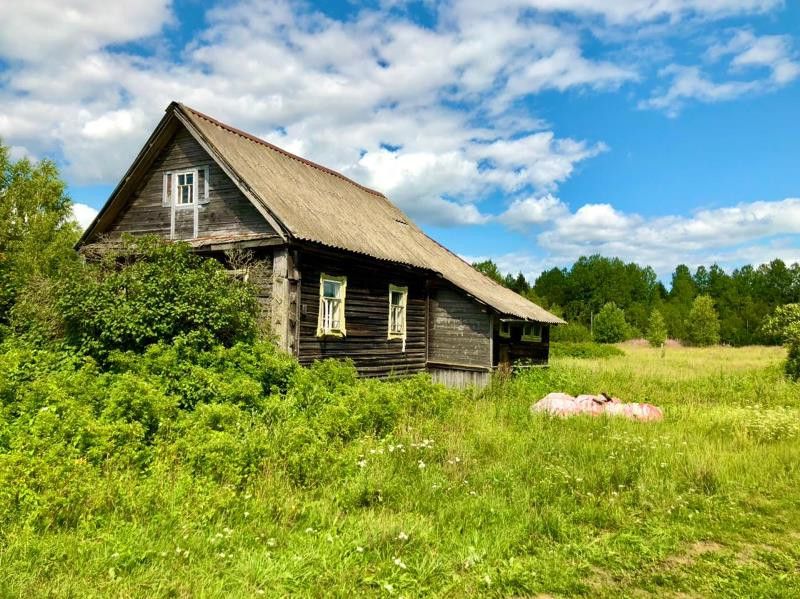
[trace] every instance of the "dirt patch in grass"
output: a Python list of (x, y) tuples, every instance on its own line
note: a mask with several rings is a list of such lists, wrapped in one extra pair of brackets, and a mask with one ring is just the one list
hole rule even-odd
[(671, 556), (665, 560), (665, 564), (669, 567), (684, 567), (693, 565), (697, 558), (707, 554), (719, 552), (724, 547), (717, 543), (709, 541), (698, 541), (689, 546), (686, 551), (680, 554)]

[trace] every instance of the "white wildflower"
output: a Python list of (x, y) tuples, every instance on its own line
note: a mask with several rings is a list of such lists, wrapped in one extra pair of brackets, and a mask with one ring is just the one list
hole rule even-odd
[(356, 550), (358, 553), (362, 553), (364, 552), (364, 548), (362, 546), (358, 546), (357, 545)]
[(407, 567), (403, 561), (398, 557), (394, 557), (393, 562), (398, 568), (403, 569), (407, 569)]
[(405, 541), (409, 539), (409, 535), (405, 532), (404, 531), (400, 531), (400, 532), (398, 535), (398, 539), (402, 541)]
[(357, 464), (360, 468), (362, 468), (366, 467), (367, 463), (366, 459), (362, 459), (358, 461)]
[(425, 462), (421, 460), (419, 460), (418, 463), (418, 468), (420, 469), (424, 469), (426, 466)]

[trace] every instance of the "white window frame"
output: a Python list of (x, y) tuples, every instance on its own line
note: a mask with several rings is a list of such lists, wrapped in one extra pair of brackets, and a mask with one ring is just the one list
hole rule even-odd
[[(175, 210), (193, 210), (193, 238), (198, 237), (199, 221), (199, 208), (209, 203), (210, 169), (207, 165), (192, 169), (186, 169), (174, 171), (166, 171), (163, 176), (162, 199), (162, 206), (170, 209), (170, 238), (175, 240)], [(187, 203), (178, 203), (178, 176), (192, 175), (192, 188), (191, 201)], [(200, 199), (199, 188), (199, 175), (202, 171), (203, 177), (203, 197)]]
[[(403, 352), (405, 350), (407, 312), (408, 286), (401, 286), (390, 284), (388, 296), (388, 315), (387, 338), (391, 340), (394, 339), (399, 339), (403, 341)], [(392, 304), (392, 295), (397, 293), (401, 294), (401, 299), (400, 304)], [(401, 318), (398, 326), (393, 327), (393, 324), (397, 324), (397, 317)]]
[(523, 329), (522, 340), (527, 341), (540, 342), (542, 339), (542, 324), (533, 322), (528, 322), (523, 324)]
[[(320, 288), (319, 292), (320, 298), (319, 305), (317, 335), (319, 337), (331, 336), (338, 337), (346, 337), (345, 313), (347, 276), (335, 276), (321, 273), (320, 278)], [(338, 285), (338, 296), (334, 298), (325, 297), (324, 292), (325, 282)]]
[[(198, 172), (196, 168), (191, 170), (172, 172), (172, 180), (173, 184), (172, 195), (176, 209), (193, 209), (197, 203), (198, 195)], [(179, 191), (181, 187), (186, 187), (188, 184), (179, 185), (178, 181), (180, 177), (186, 177), (191, 176), (192, 178), (190, 198), (188, 202), (180, 202)]]

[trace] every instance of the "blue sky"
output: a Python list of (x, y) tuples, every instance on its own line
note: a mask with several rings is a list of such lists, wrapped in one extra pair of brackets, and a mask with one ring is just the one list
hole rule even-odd
[(31, 0), (20, 6), (0, 6), (0, 135), (16, 156), (54, 157), (67, 178), (79, 220), (85, 221), (100, 207), (173, 98), (340, 171), (387, 194), (434, 237), (469, 259), (492, 257), (505, 269), (534, 276), (544, 268), (568, 265), (580, 255), (596, 252), (652, 265), (664, 277), (678, 263), (732, 266), (780, 257), (791, 263), (800, 258), (800, 2), (775, 0), (452, 0), (448, 2), (232, 2), (214, 5), (196, 1), (143, 0), (114, 3), (84, 0), (69, 3)]

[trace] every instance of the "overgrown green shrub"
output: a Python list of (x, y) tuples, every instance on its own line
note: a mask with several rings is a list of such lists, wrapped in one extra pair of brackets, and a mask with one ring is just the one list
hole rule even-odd
[(103, 361), (114, 350), (143, 351), (148, 345), (189, 335), (196, 341), (204, 341), (207, 346), (215, 341), (227, 346), (254, 339), (256, 332), (256, 300), (247, 285), (228, 276), (218, 261), (199, 257), (191, 252), (188, 245), (146, 237), (126, 240), (118, 250), (108, 252), (98, 263), (89, 263), (71, 280), (62, 286), (59, 303), (65, 324), (66, 339), (70, 344)]
[(550, 342), (588, 342), (592, 341), (592, 337), (588, 328), (581, 324), (576, 322), (570, 322), (565, 325), (555, 326), (551, 327), (550, 338)]
[(800, 381), (800, 304), (796, 303), (778, 307), (775, 311), (764, 323), (763, 329), (766, 334), (771, 335), (788, 346), (788, 354), (784, 367), (787, 377)]
[(47, 159), (34, 164), (26, 158), (15, 161), (11, 159), (8, 147), (0, 143), (0, 326), (16, 334), (51, 339), (59, 330), (59, 316), (53, 309), (53, 298), (49, 292), (56, 278), (69, 278), (69, 273), (78, 264), (77, 256), (72, 247), (79, 237), (78, 225), (71, 219), (72, 203), (66, 193), (66, 185), (61, 179), (55, 164)]
[(626, 355), (624, 351), (612, 345), (589, 342), (576, 343), (568, 342), (560, 342), (556, 343), (552, 343), (550, 347), (552, 357), (566, 357), (591, 359), (598, 358), (607, 358)]
[(625, 315), (624, 311), (616, 306), (613, 302), (608, 302), (603, 307), (594, 319), (593, 326), (593, 332), (594, 340), (600, 343), (614, 343), (622, 341), (626, 338), (629, 330), (629, 326), (625, 319)]

